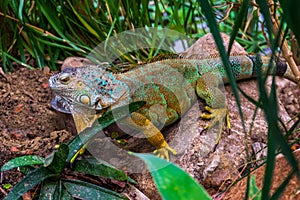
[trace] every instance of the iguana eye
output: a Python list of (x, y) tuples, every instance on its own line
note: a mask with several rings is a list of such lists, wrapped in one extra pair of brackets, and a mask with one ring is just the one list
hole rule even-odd
[(70, 76), (67, 74), (62, 74), (59, 78), (60, 82), (63, 84), (68, 84), (70, 80)]

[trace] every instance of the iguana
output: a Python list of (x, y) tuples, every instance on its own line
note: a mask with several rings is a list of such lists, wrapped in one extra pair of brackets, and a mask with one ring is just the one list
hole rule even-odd
[[(171, 58), (160, 60), (153, 60), (153, 62), (141, 65), (126, 72), (119, 73), (111, 72), (109, 64), (102, 64), (98, 66), (88, 66), (72, 68), (66, 68), (61, 72), (50, 77), (49, 84), (55, 95), (51, 106), (60, 111), (72, 114), (76, 125), (77, 131), (80, 132), (87, 127), (91, 126), (95, 119), (105, 111), (109, 109), (115, 108), (133, 101), (146, 101), (145, 105), (137, 111), (124, 120), (129, 125), (143, 132), (151, 144), (156, 148), (156, 152), (160, 157), (169, 158), (169, 150), (173, 155), (177, 152), (169, 146), (161, 132), (160, 128), (171, 124), (180, 118), (191, 107), (198, 97), (204, 99), (207, 105), (205, 109), (210, 113), (200, 115), (203, 118), (212, 120), (205, 128), (213, 127), (217, 123), (222, 124), (225, 117), (230, 129), (228, 114), (226, 105), (225, 96), (218, 86), (223, 83), (227, 82), (226, 74), (222, 63), (220, 57), (214, 57), (203, 59), (193, 59)], [(269, 63), (270, 58), (246, 55), (238, 55), (229, 57), (231, 67), (236, 80), (248, 78), (255, 76), (259, 68), (266, 73)], [(293, 76), (289, 67), (285, 62), (278, 62), (273, 64), (276, 68), (276, 74), (287, 78), (293, 80)], [(219, 132), (218, 143), (221, 136), (222, 129), (220, 125)]]

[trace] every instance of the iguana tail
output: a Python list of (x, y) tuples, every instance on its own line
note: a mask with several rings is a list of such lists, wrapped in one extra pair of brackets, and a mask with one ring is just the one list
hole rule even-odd
[[(280, 76), (285, 78), (296, 83), (297, 83), (296, 79), (289, 65), (284, 61), (274, 61), (274, 62), (273, 66), (276, 67), (276, 76)], [(269, 67), (270, 57), (264, 56), (266, 57), (249, 56), (250, 60), (251, 59), (254, 64), (253, 75), (256, 76), (257, 74), (257, 66), (261, 66), (261, 70), (263, 74), (265, 74), (269, 72), (271, 75), (273, 72), (273, 70), (269, 70), (268, 72)]]
[(276, 71), (276, 75), (282, 76), (283, 77), (289, 80), (295, 82), (293, 83), (297, 83), (296, 78), (291, 69), (289, 65), (285, 62), (277, 62), (276, 64), (277, 66)]

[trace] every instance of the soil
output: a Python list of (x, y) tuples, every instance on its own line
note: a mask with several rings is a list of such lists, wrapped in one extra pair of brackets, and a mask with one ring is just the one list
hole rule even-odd
[[(76, 134), (71, 116), (57, 112), (51, 107), (50, 102), (53, 96), (48, 85), (48, 81), (50, 74), (39, 70), (32, 70), (25, 68), (18, 68), (15, 72), (8, 74), (0, 74), (0, 167), (8, 161), (14, 158), (25, 155), (38, 155), (44, 157), (48, 155), (55, 149), (55, 145), (69, 140)], [(291, 93), (296, 97), (300, 95), (299, 91), (295, 85), (290, 85), (292, 86), (281, 91), (282, 101), (292, 116), (299, 110), (299, 99), (290, 99)], [(14, 185), (22, 179), (23, 175), (16, 170), (9, 170), (0, 175), (0, 200), (10, 191), (3, 189), (3, 185), (9, 183)], [(294, 94), (296, 90), (297, 95)]]
[[(48, 75), (39, 70), (32, 70), (25, 68), (20, 68), (14, 72), (6, 75), (4, 74), (0, 75), (0, 166), (14, 158), (25, 155), (38, 155), (44, 157), (51, 153), (54, 149), (56, 144), (68, 141), (72, 136), (72, 126), (72, 121), (68, 120), (68, 116), (58, 113), (50, 107), (50, 103), (52, 96), (48, 83), (49, 73)], [(23, 175), (16, 170), (11, 170), (3, 173), (1, 179), (0, 187), (7, 183), (14, 185), (22, 179)], [(4, 198), (4, 193), (9, 191), (2, 191), (0, 194), (0, 199)], [(64, 118), (67, 120), (60, 120)]]

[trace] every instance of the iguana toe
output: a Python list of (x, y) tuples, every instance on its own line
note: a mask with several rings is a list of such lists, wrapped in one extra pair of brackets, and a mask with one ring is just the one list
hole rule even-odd
[(166, 142), (164, 146), (160, 148), (155, 150), (154, 153), (154, 155), (155, 153), (158, 157), (163, 158), (169, 161), (169, 151), (174, 155), (178, 154), (177, 153), (177, 151), (173, 149), (172, 149)]
[(208, 129), (216, 125), (217, 124), (219, 124), (219, 129), (218, 127), (219, 134), (218, 132), (218, 137), (215, 143), (217, 145), (219, 142), (221, 138), (222, 134), (223, 121), (225, 118), (228, 129), (230, 130), (231, 126), (227, 107), (225, 108), (212, 108), (206, 105), (205, 110), (209, 112), (210, 113), (205, 113), (201, 115), (201, 118), (211, 120), (208, 125), (205, 126), (204, 129)]
[(73, 164), (79, 155), (82, 155), (84, 153), (86, 149), (86, 145), (85, 144), (82, 148), (77, 151), (75, 155), (71, 158), (70, 163)]

